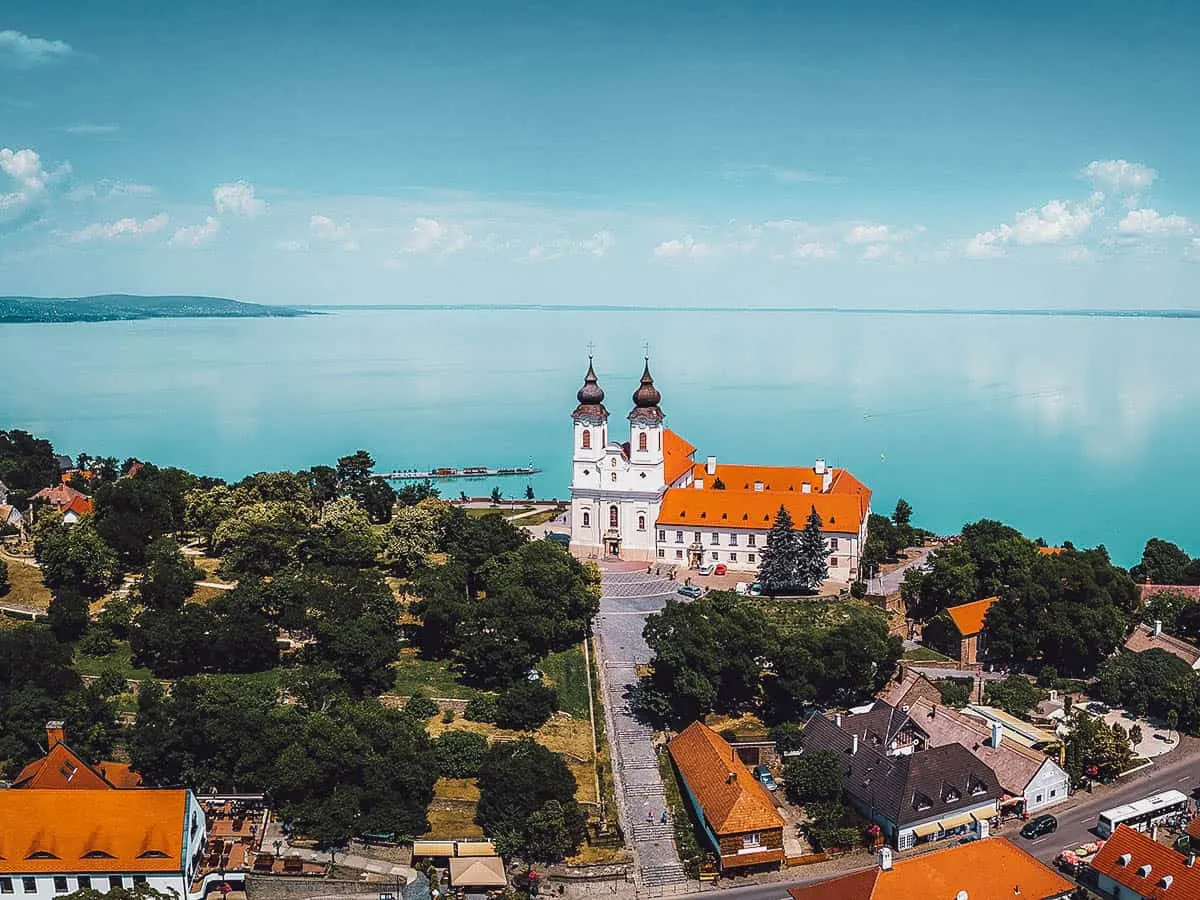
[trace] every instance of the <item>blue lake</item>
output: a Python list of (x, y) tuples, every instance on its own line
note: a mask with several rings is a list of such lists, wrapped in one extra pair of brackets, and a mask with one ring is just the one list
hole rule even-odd
[(0, 356), (6, 370), (0, 396), (0, 427), (22, 427), (46, 436), (64, 451), (138, 457), (229, 478), (253, 471), (328, 463), (359, 447), (370, 449), (381, 468), (535, 464), (545, 471), (532, 478), (446, 484), (447, 493), (487, 494), (495, 484), (518, 496), (531, 481), (540, 496), (565, 496), (570, 472), (570, 417), (591, 342), (617, 434), (640, 375), (644, 341), (670, 425), (698, 446), (700, 455), (765, 464), (811, 463), (817, 455), (850, 469), (875, 490), (875, 510), (888, 512), (899, 495), (913, 503), (918, 524), (945, 532), (982, 516), (996, 517), (1053, 543), (1105, 544), (1120, 563), (1132, 564), (1148, 536), (1168, 537), (1200, 555), (1200, 363), (1200, 319), (913, 315), (817, 312), (380, 309), (340, 311), (301, 319), (189, 320), (0, 326)]

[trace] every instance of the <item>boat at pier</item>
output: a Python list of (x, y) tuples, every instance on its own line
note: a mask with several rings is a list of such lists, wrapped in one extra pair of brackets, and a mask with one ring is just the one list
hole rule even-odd
[(440, 467), (428, 470), (396, 470), (376, 476), (391, 481), (447, 480), (452, 479), (478, 479), (492, 477), (525, 476), (539, 473), (541, 469), (533, 466), (517, 467), (497, 467), (470, 466), (461, 468), (453, 467)]

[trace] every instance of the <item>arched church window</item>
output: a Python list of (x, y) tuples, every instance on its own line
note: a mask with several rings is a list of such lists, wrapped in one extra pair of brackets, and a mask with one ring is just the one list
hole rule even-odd
[(610, 528), (618, 529), (619, 515), (618, 507), (615, 505), (610, 506), (609, 515)]
[(638, 446), (639, 451), (646, 451), (648, 448), (648, 440), (647, 435), (644, 431), (639, 433)]
[(587, 511), (582, 511), (582, 523), (583, 527), (590, 527), (590, 513)]
[(641, 532), (646, 530), (646, 518), (644, 514), (640, 514), (638, 517), (638, 528)]
[(582, 449), (591, 449), (591, 433), (589, 429), (585, 429), (582, 433), (581, 444)]

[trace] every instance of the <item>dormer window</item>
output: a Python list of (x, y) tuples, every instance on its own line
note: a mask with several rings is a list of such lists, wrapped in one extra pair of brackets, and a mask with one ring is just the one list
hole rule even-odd
[(974, 796), (983, 794), (987, 792), (987, 786), (982, 780), (973, 775), (968, 777), (968, 781), (967, 785), (969, 793)]
[(932, 806), (932, 799), (926, 795), (920, 792), (914, 792), (913, 803), (913, 808), (919, 811), (930, 809)]
[(143, 859), (156, 859), (169, 858), (168, 854), (160, 850), (155, 850), (148, 850), (141, 853), (138, 858)]
[(64, 762), (60, 769), (60, 773), (68, 782), (71, 781), (79, 768), (69, 761), (64, 761)]
[(82, 858), (89, 859), (110, 859), (114, 858), (113, 855), (103, 850), (90, 850), (83, 854)]
[(953, 785), (947, 784), (943, 784), (942, 799), (944, 803), (951, 803), (956, 802), (961, 799), (961, 793)]

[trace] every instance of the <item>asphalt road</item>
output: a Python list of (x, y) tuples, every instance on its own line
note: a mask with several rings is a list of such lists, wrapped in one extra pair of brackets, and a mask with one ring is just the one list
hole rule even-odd
[(1020, 838), (1017, 827), (1005, 831), (1003, 835), (1042, 861), (1050, 864), (1063, 849), (1098, 840), (1092, 830), (1101, 811), (1169, 789), (1177, 789), (1190, 796), (1200, 787), (1200, 759), (1192, 742), (1163, 757), (1163, 762), (1127, 778), (1121, 783), (1108, 787), (1097, 787), (1093, 796), (1084, 791), (1075, 793), (1073, 802), (1058, 809), (1052, 808), (1046, 811), (1057, 817), (1058, 829), (1055, 833), (1031, 841)]

